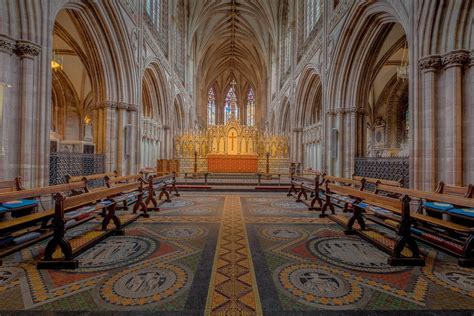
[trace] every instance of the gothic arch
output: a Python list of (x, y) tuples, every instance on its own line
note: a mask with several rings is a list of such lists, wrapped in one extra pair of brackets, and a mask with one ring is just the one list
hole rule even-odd
[(306, 68), (300, 78), (298, 82), (299, 83), (296, 90), (296, 103), (297, 105), (295, 117), (295, 124), (299, 127), (306, 127), (320, 122), (322, 118), (322, 85), (321, 78), (314, 68)]

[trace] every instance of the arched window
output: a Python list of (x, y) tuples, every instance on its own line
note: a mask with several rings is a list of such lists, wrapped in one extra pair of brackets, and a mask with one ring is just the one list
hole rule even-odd
[(255, 124), (255, 96), (254, 92), (252, 88), (250, 88), (248, 92), (247, 99), (247, 126), (254, 126)]
[(321, 16), (321, 0), (305, 0), (305, 12), (304, 17), (305, 23), (304, 34), (305, 39), (308, 38), (311, 33), (312, 33), (319, 21)]
[(229, 88), (229, 89), (225, 99), (224, 112), (224, 125), (231, 117), (231, 116), (233, 112), (235, 118), (238, 118), (238, 110), (237, 99), (234, 88), (233, 86)]
[(168, 4), (168, 0), (146, 0), (145, 7), (145, 12), (148, 19), (146, 19), (152, 30), (154, 34), (158, 38), (161, 48), (166, 55), (168, 52), (168, 16), (167, 12)]
[(211, 87), (208, 92), (208, 125), (215, 125), (216, 123), (216, 106), (215, 93), (213, 88)]

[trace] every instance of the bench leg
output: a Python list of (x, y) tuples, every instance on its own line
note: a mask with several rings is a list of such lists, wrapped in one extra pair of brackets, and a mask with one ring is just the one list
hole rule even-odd
[(172, 188), (172, 189), (175, 193), (174, 195), (178, 197), (180, 197), (180, 193), (178, 191), (175, 183), (173, 183)]
[[(310, 210), (315, 210), (322, 209), (322, 202), (318, 195), (314, 195), (314, 196), (311, 202), (310, 206)], [(320, 207), (315, 207), (316, 202), (318, 202), (319, 206)]]
[(141, 208), (141, 211), (144, 212), (140, 215), (143, 217), (148, 218), (151, 216), (147, 213), (147, 209), (148, 210), (146, 205), (143, 201), (143, 193), (141, 193), (138, 197), (137, 201), (134, 206), (133, 211), (133, 212), (135, 215), (139, 208)]
[(161, 199), (163, 196), (164, 195), (166, 196), (166, 200), (165, 201), (167, 202), (171, 202), (170, 196), (166, 189), (166, 187), (162, 188), (158, 198), (158, 200), (162, 200)]
[[(37, 263), (37, 269), (73, 269), (78, 268), (79, 264), (78, 260), (73, 260), (72, 248), (70, 242), (63, 237), (56, 236), (48, 242), (45, 251), (44, 258)], [(64, 258), (61, 260), (53, 259), (53, 254), (55, 253), (58, 245)]]
[(362, 209), (356, 205), (354, 205), (353, 212), (353, 213), (347, 224), (346, 230), (344, 232), (345, 234), (350, 235), (355, 234), (355, 229), (354, 231), (353, 226), (357, 220), (361, 230), (365, 230), (366, 227), (365, 222), (362, 216)]
[(294, 190), (296, 191), (293, 184), (291, 184), (290, 188), (287, 194), (288, 197), (292, 196), (293, 189)]
[(462, 267), (474, 267), (474, 234), (470, 234), (470, 235), (465, 244), (464, 247), (462, 256), (458, 260), (458, 264)]
[(296, 199), (296, 202), (301, 202), (301, 196), (304, 195), (306, 201), (307, 199), (307, 195), (304, 189), (302, 187), (299, 192)]
[[(425, 266), (425, 260), (420, 254), (419, 248), (416, 242), (412, 236), (401, 236), (397, 238), (397, 239), (392, 256), (388, 258), (388, 263), (392, 266)], [(401, 254), (404, 249), (406, 245), (412, 253), (412, 257), (406, 257)]]
[(107, 230), (107, 228), (111, 220), (114, 222), (115, 228), (115, 233), (118, 235), (124, 235), (124, 231), (122, 229), (122, 225), (120, 220), (117, 216), (115, 212), (115, 208), (116, 209), (114, 204), (113, 204), (107, 208), (108, 211), (106, 217), (103, 219), (102, 224), (102, 230)]

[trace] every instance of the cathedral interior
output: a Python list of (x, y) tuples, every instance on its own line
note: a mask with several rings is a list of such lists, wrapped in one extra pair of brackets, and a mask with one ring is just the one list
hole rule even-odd
[(206, 315), (376, 315), (413, 314), (473, 316), (474, 307), (474, 2), (469, 0), (0, 0), (0, 315), (36, 313)]

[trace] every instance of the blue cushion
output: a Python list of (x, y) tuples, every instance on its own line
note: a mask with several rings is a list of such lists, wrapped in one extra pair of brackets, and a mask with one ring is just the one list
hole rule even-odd
[(389, 215), (393, 214), (392, 212), (383, 208), (374, 206), (371, 206), (370, 208), (373, 212), (378, 213), (384, 215)]
[(425, 207), (442, 211), (447, 211), (454, 208), (455, 207), (451, 204), (438, 202), (424, 202), (423, 205)]
[(418, 236), (422, 236), (424, 233), (420, 230), (416, 228), (411, 227), (410, 229), (412, 233)]
[(369, 205), (363, 202), (360, 203), (356, 205), (359, 207), (364, 209)]
[(469, 208), (471, 209), (452, 209), (448, 211), (449, 214), (460, 215), (468, 217), (474, 218), (474, 208)]
[(9, 209), (14, 209), (31, 206), (35, 206), (39, 203), (35, 200), (28, 200), (24, 199), (26, 200), (22, 200), (7, 202), (2, 204), (3, 207)]
[(8, 209), (1, 206), (0, 207), (0, 213), (3, 213), (8, 211)]

